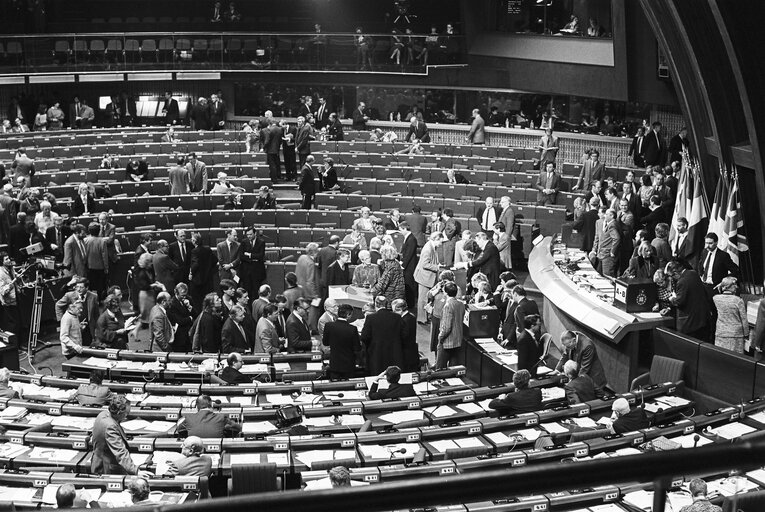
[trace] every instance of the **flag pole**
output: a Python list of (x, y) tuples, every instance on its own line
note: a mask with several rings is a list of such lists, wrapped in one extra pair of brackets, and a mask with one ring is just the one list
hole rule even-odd
[[(750, 292), (754, 292), (754, 288), (756, 284), (754, 281), (754, 274), (753, 263), (751, 257), (751, 249), (746, 251), (746, 268), (749, 272), (749, 276), (744, 276), (742, 271), (742, 277), (748, 277), (749, 282), (747, 288)], [(741, 213), (745, 212), (737, 170), (734, 165), (731, 172), (733, 180), (734, 180), (738, 195), (737, 199), (741, 206), (740, 207)], [(745, 236), (747, 223), (745, 221), (741, 227)], [(741, 265), (743, 271), (744, 265)], [(748, 236), (747, 238), (747, 245), (748, 243)], [(741, 257), (740, 252), (739, 255)]]

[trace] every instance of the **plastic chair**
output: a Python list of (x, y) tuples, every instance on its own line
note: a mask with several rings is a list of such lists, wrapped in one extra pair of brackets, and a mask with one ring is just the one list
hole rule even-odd
[(653, 384), (667, 382), (675, 382), (683, 378), (685, 367), (684, 361), (657, 355), (655, 355), (652, 360), (650, 371), (636, 377), (631, 384), (630, 389), (634, 390), (640, 387)]
[(264, 464), (257, 464), (235, 465), (231, 466), (231, 478), (228, 484), (228, 492), (229, 496), (240, 495), (264, 492), (274, 491), (278, 489), (275, 463), (266, 463)]

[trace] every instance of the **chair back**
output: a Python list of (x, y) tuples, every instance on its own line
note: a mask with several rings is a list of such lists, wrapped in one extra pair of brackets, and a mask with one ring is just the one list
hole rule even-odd
[(675, 382), (683, 379), (685, 365), (684, 361), (663, 356), (655, 355), (653, 358), (650, 370), (650, 384), (654, 384), (666, 382)]
[(277, 472), (275, 463), (259, 463), (255, 464), (232, 465), (231, 470), (232, 474), (229, 489), (229, 495), (239, 495), (273, 491), (277, 490)]

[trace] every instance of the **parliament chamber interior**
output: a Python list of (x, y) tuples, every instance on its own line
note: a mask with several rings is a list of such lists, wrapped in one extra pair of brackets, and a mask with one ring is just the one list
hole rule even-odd
[(760, 512), (765, 510), (765, 345), (763, 118), (764, 52), (756, 36), (765, 5), (756, 0), (204, 0), (0, 0), (0, 510), (152, 507), (160, 511), (269, 510), (608, 512)]

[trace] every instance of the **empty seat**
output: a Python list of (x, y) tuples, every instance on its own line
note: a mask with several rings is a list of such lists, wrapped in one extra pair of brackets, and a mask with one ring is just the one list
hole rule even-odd
[(136, 60), (136, 56), (138, 56), (140, 51), (140, 45), (138, 41), (134, 39), (126, 39), (124, 45), (124, 49), (125, 55), (129, 60), (134, 61)]
[(142, 61), (147, 59), (151, 59), (153, 53), (155, 61), (158, 58), (158, 53), (157, 44), (155, 40), (151, 39), (146, 39), (141, 42), (140, 48)]
[(128, 17), (125, 19), (125, 23), (131, 24), (139, 24), (140, 22), (139, 18), (137, 17)]
[(121, 17), (110, 17), (109, 19), (108, 17), (107, 23), (112, 24), (122, 24), (123, 21)]
[(173, 21), (172, 17), (164, 16), (160, 17), (159, 18), (159, 23), (169, 24), (173, 23)]

